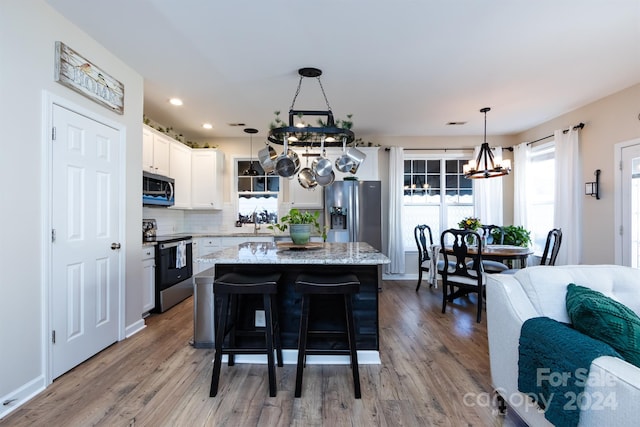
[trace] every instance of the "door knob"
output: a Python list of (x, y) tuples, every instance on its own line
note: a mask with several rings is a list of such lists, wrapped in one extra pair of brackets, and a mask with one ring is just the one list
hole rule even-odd
[(111, 245), (111, 249), (114, 250), (120, 249), (121, 248), (121, 244), (119, 243), (112, 243)]

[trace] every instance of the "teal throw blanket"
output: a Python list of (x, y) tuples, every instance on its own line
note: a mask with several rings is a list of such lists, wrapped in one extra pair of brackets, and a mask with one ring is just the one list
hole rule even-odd
[(618, 353), (607, 344), (583, 334), (570, 326), (547, 317), (530, 318), (522, 325), (519, 343), (518, 378), (518, 390), (532, 397), (545, 412), (545, 418), (556, 426), (578, 426), (581, 405), (585, 400), (581, 394), (586, 384), (591, 362), (597, 357), (606, 355), (620, 357)]

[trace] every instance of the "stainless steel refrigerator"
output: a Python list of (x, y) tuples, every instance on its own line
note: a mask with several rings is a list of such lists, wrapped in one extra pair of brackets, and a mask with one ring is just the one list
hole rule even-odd
[(366, 242), (381, 251), (381, 181), (358, 181), (348, 180), (346, 181), (336, 181), (332, 184), (324, 188), (324, 224), (328, 226), (327, 235), (327, 242), (348, 242), (357, 241)]

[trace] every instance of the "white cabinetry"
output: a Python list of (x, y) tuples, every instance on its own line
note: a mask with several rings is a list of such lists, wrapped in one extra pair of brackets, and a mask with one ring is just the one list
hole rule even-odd
[(191, 149), (185, 145), (177, 141), (170, 144), (169, 161), (169, 176), (175, 179), (175, 203), (173, 208), (183, 209), (187, 209), (191, 207), (191, 185), (192, 181), (191, 170)]
[(171, 140), (170, 138), (155, 131), (148, 127), (143, 127), (143, 170), (162, 175), (169, 176), (169, 155)]
[(155, 308), (155, 248), (152, 246), (144, 246), (142, 252), (142, 267), (143, 271), (142, 290), (142, 313), (146, 313)]
[[(296, 174), (290, 179), (283, 179), (283, 181), (288, 183), (288, 191), (291, 208), (304, 209), (323, 209), (323, 187), (318, 185), (312, 189), (307, 189), (301, 186), (298, 179), (298, 174)], [(306, 150), (296, 149), (294, 151), (298, 154), (301, 164), (301, 169), (307, 167), (311, 167), (313, 161), (317, 157), (305, 156)], [(316, 153), (315, 149), (314, 151), (310, 151), (310, 153)]]
[(223, 196), (222, 191), (224, 154), (216, 149), (192, 149), (191, 168), (192, 185), (191, 200), (191, 207), (194, 209), (221, 209)]
[(303, 209), (323, 209), (323, 187), (319, 186), (319, 185), (312, 189), (307, 189), (301, 186), (296, 176), (294, 179), (289, 180), (289, 199), (292, 208)]

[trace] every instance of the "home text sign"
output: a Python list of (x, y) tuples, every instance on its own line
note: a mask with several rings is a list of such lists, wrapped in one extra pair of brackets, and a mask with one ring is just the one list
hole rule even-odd
[(60, 41), (56, 41), (55, 70), (55, 80), (94, 101), (105, 106), (118, 114), (124, 114), (124, 85), (90, 62), (76, 52)]

